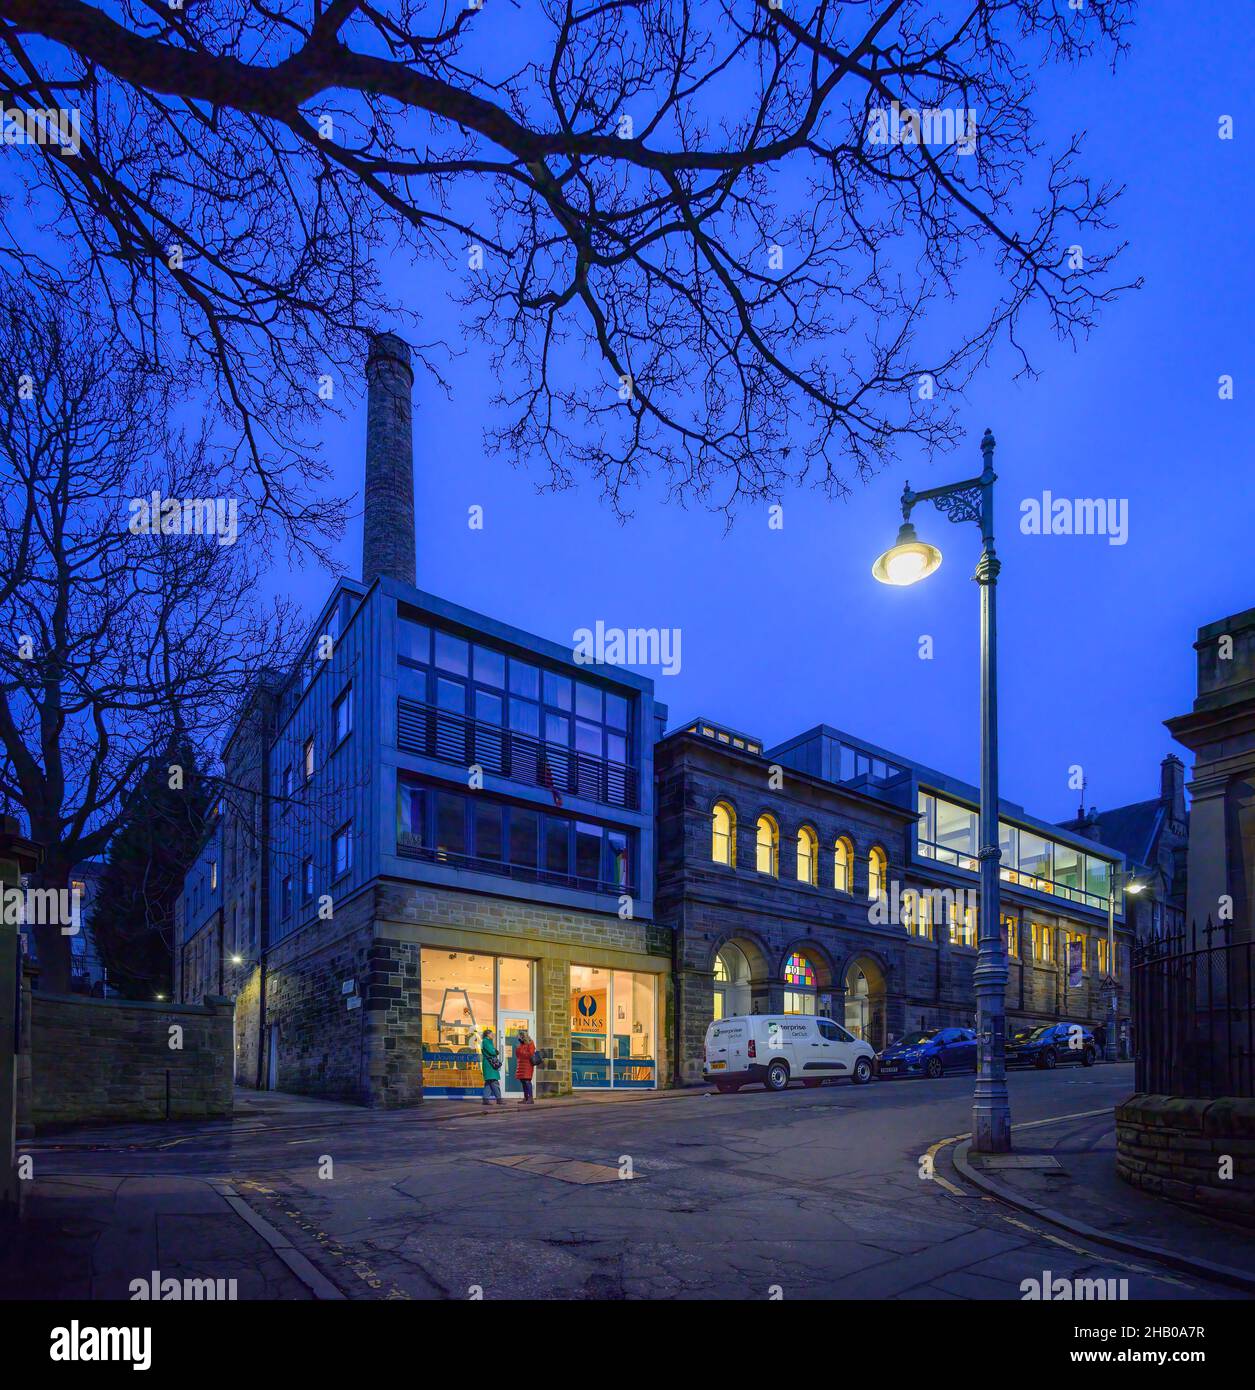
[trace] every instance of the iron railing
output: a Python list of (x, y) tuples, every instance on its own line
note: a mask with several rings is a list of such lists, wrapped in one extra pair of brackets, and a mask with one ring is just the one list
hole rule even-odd
[(466, 767), (477, 764), (487, 772), (555, 792), (633, 810), (640, 808), (639, 775), (637, 769), (559, 745), (402, 697), (398, 699), (398, 746), (401, 751), (419, 754)]
[(635, 890), (630, 884), (609, 882), (568, 873), (561, 873), (529, 866), (511, 864), (502, 860), (454, 853), (442, 848), (425, 847), (411, 834), (403, 832), (398, 836), (398, 856), (436, 864), (447, 864), (457, 868), (488, 873), (530, 883), (544, 884), (606, 895), (633, 894)]
[(1255, 1096), (1255, 1004), (1252, 976), (1255, 972), (1255, 940), (1232, 941), (1228, 923), (1215, 927), (1209, 922), (1203, 930), (1155, 936), (1134, 946), (1132, 969), (1132, 1016), (1136, 1065), (1136, 1090), (1143, 1093), (1211, 1098)]

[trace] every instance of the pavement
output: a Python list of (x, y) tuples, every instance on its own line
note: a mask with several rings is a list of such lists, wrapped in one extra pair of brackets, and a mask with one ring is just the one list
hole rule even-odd
[(1158, 1262), (1255, 1292), (1255, 1232), (1152, 1196), (1122, 1181), (1115, 1172), (1116, 1135), (1113, 1114), (1105, 1109), (1095, 1114), (1079, 1114), (1044, 1124), (1037, 1122), (1013, 1127), (1013, 1153), (1009, 1156), (972, 1153), (967, 1139), (957, 1143), (952, 1159), (961, 1177), (1001, 1201), (1046, 1220), (1082, 1238), (1098, 1240), (1128, 1254), (1154, 1256)]
[[(1201, 1269), (1112, 1248), (1105, 1237), (1115, 1231), (1249, 1269), (1252, 1243), (1235, 1236), (1205, 1248), (1198, 1218), (1107, 1180), (1101, 1119), (1132, 1091), (1132, 1067), (1119, 1065), (1014, 1074), (1010, 1082), (1018, 1153), (1023, 1136), (1059, 1160), (1064, 1177), (1044, 1178), (1039, 1170), (977, 1178), (1007, 1185), (1007, 1201), (963, 1172), (960, 1148), (970, 1124), (972, 1075), (723, 1095), (703, 1090), (564, 1099), (528, 1107), (429, 1102), (416, 1110), (384, 1112), (272, 1093), (240, 1092), (234, 1119), (89, 1129), (28, 1143), (36, 1170), (23, 1249), (0, 1259), (0, 1296), (126, 1297), (129, 1281), (155, 1270), (195, 1278), (236, 1276), (239, 1298), (437, 1299), (442, 1298), (645, 1299), (673, 1298), (1019, 1299), (1023, 1280), (1039, 1277), (1127, 1278), (1130, 1298), (1241, 1299), (1244, 1290)], [(1053, 1183), (1051, 1202), (1086, 1218), (1088, 1237), (1061, 1231), (1032, 1182)]]

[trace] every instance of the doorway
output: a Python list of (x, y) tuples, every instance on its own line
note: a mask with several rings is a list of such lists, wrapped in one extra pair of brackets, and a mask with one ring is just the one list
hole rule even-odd
[(714, 988), (713, 995), (713, 1022), (728, 1017), (747, 1015), (751, 1012), (750, 967), (745, 953), (733, 942), (727, 942), (716, 955), (713, 971)]
[(848, 967), (844, 982), (845, 998), (843, 1023), (846, 1029), (856, 1037), (867, 1042), (879, 1051), (886, 1045), (885, 1021), (885, 979), (881, 968), (869, 957), (857, 957)]
[(271, 1023), (267, 1032), (267, 1090), (278, 1090), (279, 1025)]
[(535, 1041), (534, 1016), (531, 1012), (503, 1010), (500, 1015), (500, 1043), (504, 1065), (502, 1072), (502, 1089), (504, 1094), (522, 1095), (522, 1086), (518, 1079), (515, 1052), (520, 1034), (525, 1031)]

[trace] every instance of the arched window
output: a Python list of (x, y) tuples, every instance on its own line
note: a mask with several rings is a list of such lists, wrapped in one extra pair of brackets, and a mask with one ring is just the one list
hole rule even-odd
[(872, 900), (877, 899), (886, 892), (886, 883), (887, 859), (883, 849), (874, 846), (869, 853), (868, 866), (868, 897)]
[(734, 867), (736, 860), (736, 846), (735, 842), (736, 822), (735, 812), (731, 806), (722, 801), (716, 803), (712, 812), (712, 861)]
[(715, 1021), (728, 1017), (749, 1014), (751, 1007), (750, 970), (748, 961), (743, 951), (732, 942), (727, 942), (717, 955), (713, 970), (713, 1017)]
[(756, 854), (758, 872), (774, 876), (778, 876), (779, 840), (778, 826), (770, 815), (764, 814), (758, 818), (757, 825)]
[(814, 885), (817, 881), (818, 837), (810, 827), (804, 826), (798, 831), (797, 846), (797, 880)]
[(839, 891), (852, 892), (853, 845), (847, 837), (839, 837), (835, 844), (834, 888)]
[(794, 951), (786, 958), (784, 969), (784, 1013), (789, 1014), (816, 1014), (816, 977), (813, 965), (804, 954)]

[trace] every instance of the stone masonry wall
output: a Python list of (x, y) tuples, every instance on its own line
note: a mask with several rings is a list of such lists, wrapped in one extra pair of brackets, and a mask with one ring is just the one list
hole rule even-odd
[(1136, 1094), (1117, 1108), (1117, 1174), (1140, 1189), (1255, 1227), (1255, 1100), (1230, 1098), (1208, 1099)]
[(232, 1003), (214, 995), (198, 1006), (44, 994), (35, 990), (30, 996), (31, 1084), (25, 1098), (30, 1112), (21, 1119), (39, 1134), (75, 1125), (144, 1120), (230, 1117), (232, 1110)]

